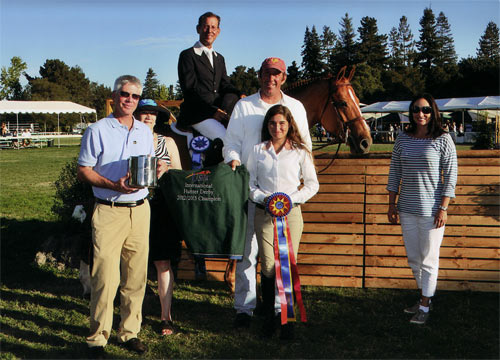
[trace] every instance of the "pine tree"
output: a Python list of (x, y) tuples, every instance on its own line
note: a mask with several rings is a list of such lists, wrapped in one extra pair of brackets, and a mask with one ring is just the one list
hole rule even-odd
[(257, 72), (252, 66), (248, 70), (244, 65), (238, 65), (230, 76), (230, 80), (233, 85), (245, 94), (249, 95), (254, 93), (258, 90), (259, 86), (259, 82)]
[(431, 8), (426, 8), (422, 17), (419, 22), (421, 26), (420, 33), (420, 38), (417, 44), (419, 52), (416, 59), (425, 72), (429, 72), (432, 66), (434, 66), (436, 59), (439, 55), (439, 42), (437, 33), (435, 16)]
[(303, 77), (306, 78), (314, 78), (320, 76), (323, 70), (323, 64), (321, 60), (321, 45), (319, 37), (317, 33), (314, 24), (310, 32), (307, 26), (304, 38), (304, 42), (301, 53), (302, 57)]
[(388, 37), (389, 57), (390, 56), (389, 60), (390, 68), (395, 69), (403, 67), (403, 62), (400, 50), (400, 43), (398, 30), (394, 27), (390, 30)]
[(411, 66), (413, 62), (415, 55), (415, 48), (414, 50), (415, 43), (413, 39), (413, 35), (410, 28), (409, 24), (408, 24), (406, 16), (401, 16), (398, 28), (399, 46), (399, 53), (400, 51), (402, 61), (404, 66)]
[(354, 65), (357, 61), (357, 44), (355, 40), (355, 35), (354, 30), (352, 25), (352, 21), (347, 12), (341, 20), (340, 25), (339, 35), (336, 47), (336, 51), (334, 57), (334, 61), (337, 67), (336, 71), (343, 66), (348, 65)]
[(175, 87), (175, 100), (182, 100), (184, 97), (182, 89), (180, 85), (180, 82), (177, 80)]
[(296, 61), (292, 61), (291, 65), (287, 67), (287, 83), (290, 84), (291, 84), (301, 79), (301, 74), (297, 64)]
[(159, 80), (155, 77), (157, 76), (155, 72), (154, 72), (152, 68), (149, 68), (144, 82), (143, 90), (142, 94), (142, 98), (147, 99), (155, 99), (155, 95), (159, 92), (158, 91), (160, 84)]
[(455, 50), (453, 37), (451, 32), (451, 28), (446, 17), (443, 12), (440, 12), (436, 22), (436, 27), (437, 37), (439, 44), (440, 50), (437, 57), (435, 62), (439, 66), (455, 65), (457, 60), (457, 56)]
[(499, 48), (500, 50), (499, 32), (499, 28), (494, 22), (490, 21), (487, 25), (484, 33), (481, 37), (479, 41), (479, 47), (477, 50), (477, 55), (478, 59), (490, 61), (494, 62), (498, 64), (500, 56)]
[(155, 93), (153, 99), (158, 100), (169, 100), (172, 98), (171, 96), (169, 87), (163, 84), (159, 84), (157, 88)]
[(329, 73), (334, 73), (336, 67), (333, 61), (334, 57), (333, 57), (335, 50), (335, 45), (337, 41), (337, 37), (331, 30), (329, 26), (323, 26), (323, 32), (320, 38), (321, 44), (321, 58), (324, 68), (324, 72)]
[(365, 62), (372, 67), (382, 69), (385, 65), (387, 58), (387, 35), (378, 35), (377, 19), (366, 16), (361, 19), (361, 25), (358, 29), (360, 40), (358, 48), (358, 62)]

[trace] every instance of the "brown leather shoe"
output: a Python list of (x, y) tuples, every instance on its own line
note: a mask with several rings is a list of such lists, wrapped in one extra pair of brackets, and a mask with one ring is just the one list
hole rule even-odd
[(133, 351), (137, 353), (141, 354), (147, 351), (147, 349), (146, 345), (141, 342), (138, 338), (133, 338), (129, 340), (123, 343), (123, 344), (128, 350)]

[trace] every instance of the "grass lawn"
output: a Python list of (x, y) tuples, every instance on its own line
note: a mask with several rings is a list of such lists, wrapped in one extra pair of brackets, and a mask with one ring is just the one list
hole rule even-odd
[[(281, 344), (278, 339), (263, 339), (258, 335), (263, 320), (257, 317), (248, 331), (235, 332), (232, 327), (233, 316), (232, 299), (224, 284), (211, 282), (179, 281), (174, 290), (173, 316), (179, 332), (164, 339), (158, 335), (160, 308), (153, 272), (151, 272), (143, 308), (144, 321), (140, 337), (150, 348), (143, 357), (127, 351), (117, 344), (115, 335), (118, 322), (118, 298), (113, 331), (107, 351), (109, 358), (207, 358), (214, 359), (225, 358), (415, 358), (486, 358), (497, 359), (499, 355), (499, 293), (485, 293), (439, 291), (435, 299), (435, 307), (428, 324), (424, 326), (411, 325), (402, 309), (416, 301), (416, 292), (412, 290), (364, 289), (315, 287), (304, 287), (303, 294), (308, 316), (308, 323), (296, 325), (296, 340)], [(85, 336), (88, 332), (89, 302), (81, 297), (81, 287), (76, 269), (60, 269), (55, 265), (35, 266), (33, 260), (42, 242), (52, 235), (60, 233), (63, 228), (50, 212), (54, 190), (52, 184), (64, 164), (78, 154), (78, 147), (0, 151), (1, 276), (0, 287), (0, 331), (1, 358), (43, 359), (86, 358)]]

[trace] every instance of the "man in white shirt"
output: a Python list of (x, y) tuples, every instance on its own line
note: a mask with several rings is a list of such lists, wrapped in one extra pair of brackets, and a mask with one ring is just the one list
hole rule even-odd
[[(261, 142), (261, 131), (264, 117), (268, 109), (277, 104), (281, 104), (289, 108), (299, 129), (300, 134), (307, 147), (312, 151), (312, 145), (306, 113), (305, 109), (301, 102), (286, 95), (281, 90), (281, 86), (286, 82), (286, 67), (284, 61), (278, 58), (272, 57), (264, 60), (259, 71), (259, 79), (261, 87), (258, 92), (238, 101), (232, 113), (224, 140), (223, 156), (225, 161), (234, 169), (241, 164), (247, 165), (249, 155), (255, 145)], [(237, 262), (235, 281), (235, 295), (234, 306), (237, 313), (234, 325), (238, 327), (249, 327), (256, 304), (256, 271), (258, 251), (257, 241), (254, 230), (254, 222), (255, 204), (249, 201), (247, 232), (245, 243), (245, 252), (242, 260)]]

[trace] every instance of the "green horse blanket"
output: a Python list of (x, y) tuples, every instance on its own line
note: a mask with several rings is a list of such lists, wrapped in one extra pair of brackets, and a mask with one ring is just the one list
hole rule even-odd
[(247, 221), (247, 204), (249, 192), (249, 174), (244, 166), (239, 166), (234, 172), (228, 164), (219, 164), (219, 165), (196, 170), (171, 170), (160, 179), (159, 183), (171, 215), (192, 254), (210, 257), (228, 257), (234, 259), (243, 258)]

